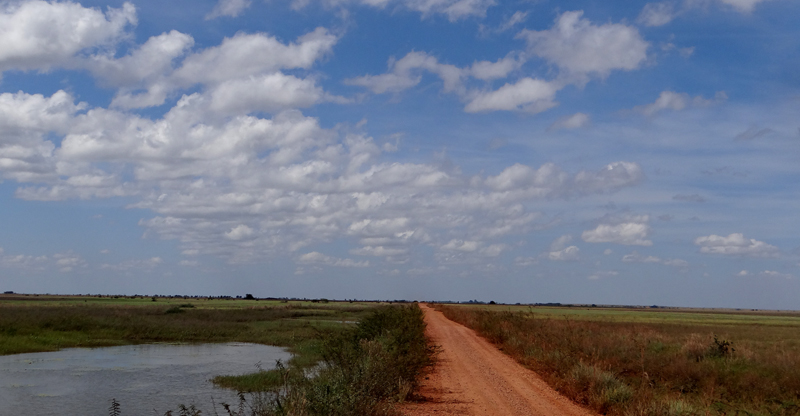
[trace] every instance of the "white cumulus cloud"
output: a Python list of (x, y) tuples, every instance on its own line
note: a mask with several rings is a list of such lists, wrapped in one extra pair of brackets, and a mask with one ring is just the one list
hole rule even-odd
[(65, 2), (50, 2), (34, 0), (19, 2), (3, 2), (0, 6), (0, 62), (0, 72), (11, 69), (28, 70), (47, 70), (51, 68), (69, 66), (72, 58), (81, 51), (94, 48), (113, 45), (125, 35), (125, 29), (128, 25), (137, 23), (135, 7), (130, 3), (126, 3), (119, 9), (109, 8), (105, 13), (95, 8), (86, 8), (77, 3)]
[(659, 3), (646, 3), (637, 19), (638, 22), (648, 27), (662, 26), (671, 22), (675, 17), (677, 13), (675, 12), (673, 3), (668, 2), (663, 2)]
[(592, 230), (587, 230), (582, 233), (582, 238), (585, 242), (594, 243), (613, 243), (627, 245), (652, 246), (652, 241), (647, 239), (650, 232), (649, 221), (649, 217), (645, 215), (630, 217), (624, 222), (620, 222), (612, 224), (601, 224)]
[(527, 41), (529, 50), (534, 54), (547, 60), (562, 69), (573, 74), (587, 74), (594, 73), (605, 77), (613, 70), (631, 70), (639, 68), (645, 60), (649, 45), (641, 36), (636, 28), (622, 24), (609, 23), (598, 26), (583, 18), (583, 11), (570, 11), (560, 15), (551, 29), (540, 31), (523, 30), (518, 36)]
[(261, 111), (266, 112), (274, 112), (283, 109), (309, 107), (323, 100), (325, 95), (321, 88), (315, 85), (314, 81), (309, 79), (302, 79), (278, 72), (270, 74), (226, 81), (214, 87), (210, 92), (210, 110), (222, 114), (238, 114)]
[(776, 257), (780, 254), (777, 247), (758, 240), (745, 238), (742, 233), (732, 233), (726, 237), (717, 235), (702, 236), (695, 239), (694, 243), (700, 247), (700, 253), (757, 257)]
[(555, 94), (560, 89), (558, 85), (544, 80), (529, 78), (524, 78), (513, 84), (508, 83), (496, 90), (478, 93), (466, 104), (465, 111), (470, 113), (502, 110), (509, 111), (522, 111), (534, 114), (544, 111), (557, 105), (554, 101)]
[[(445, 92), (463, 92), (462, 80), (470, 72), (452, 65), (440, 63), (437, 58), (426, 53), (413, 51), (399, 60), (389, 59), (389, 72), (381, 75), (369, 75), (345, 80), (345, 84), (365, 87), (377, 94), (392, 92), (399, 92), (417, 85), (421, 81), (423, 70), (437, 75), (442, 79)], [(483, 71), (479, 70), (475, 73), (490, 76), (492, 72), (497, 73), (499, 69), (488, 67), (491, 63), (483, 64)]]
[[(127, 108), (139, 108), (162, 105), (169, 93), (200, 84), (213, 90), (223, 100), (252, 86), (254, 91), (266, 94), (277, 94), (276, 98), (268, 97), (254, 103), (253, 91), (242, 98), (257, 107), (251, 110), (262, 111), (266, 108), (284, 107), (289, 104), (316, 102), (321, 93), (310, 79), (303, 79), (282, 74), (280, 70), (295, 69), (307, 69), (330, 52), (339, 38), (324, 28), (318, 28), (313, 31), (301, 36), (295, 42), (284, 44), (274, 37), (263, 33), (248, 34), (241, 33), (223, 40), (221, 44), (193, 53), (187, 53), (194, 40), (190, 37), (175, 31), (152, 38), (137, 50), (122, 58), (92, 57), (83, 65), (107, 82), (123, 84), (112, 102), (112, 107)], [(185, 56), (181, 62), (176, 59)]]
[(575, 261), (579, 259), (580, 249), (576, 246), (569, 246), (561, 250), (548, 252), (547, 256), (550, 260), (557, 261)]
[(254, 234), (254, 230), (246, 225), (240, 224), (233, 228), (224, 235), (231, 240), (241, 240), (249, 237)]

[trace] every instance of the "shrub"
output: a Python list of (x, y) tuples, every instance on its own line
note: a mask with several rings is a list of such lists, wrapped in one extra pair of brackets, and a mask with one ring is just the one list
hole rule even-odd
[(392, 402), (402, 402), (415, 387), (419, 377), (432, 360), (433, 349), (429, 345), (424, 333), (423, 312), (415, 305), (403, 307), (386, 307), (377, 309), (359, 322), (352, 330), (336, 334), (328, 334), (323, 341), (323, 362), (312, 375), (287, 368), (280, 363), (275, 371), (279, 373), (283, 384), (256, 415), (362, 416), (392, 414)]
[(186, 312), (179, 306), (174, 306), (169, 308), (163, 313), (167, 314), (184, 313)]
[(725, 340), (718, 340), (717, 335), (714, 335), (713, 344), (710, 346), (708, 354), (713, 357), (724, 358), (730, 357), (735, 350), (732, 346), (732, 342)]

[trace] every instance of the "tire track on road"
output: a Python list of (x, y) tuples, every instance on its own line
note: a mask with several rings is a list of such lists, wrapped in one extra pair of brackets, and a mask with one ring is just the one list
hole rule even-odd
[(440, 312), (421, 304), (427, 326), (426, 333), (440, 349), (436, 366), (421, 384), (419, 394), (425, 398), (421, 401), (404, 403), (400, 409), (405, 416), (437, 415), (466, 415), (497, 416), (520, 415), (565, 416), (594, 416), (591, 412), (578, 406), (552, 389), (533, 372), (523, 367), (470, 329), (448, 319)]

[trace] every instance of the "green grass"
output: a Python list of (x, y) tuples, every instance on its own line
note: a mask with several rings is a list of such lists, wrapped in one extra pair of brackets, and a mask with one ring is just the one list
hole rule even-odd
[[(112, 298), (48, 296), (17, 296), (0, 296), (0, 355), (30, 352), (52, 351), (72, 347), (97, 347), (147, 343), (162, 343), (249, 342), (286, 347), (293, 355), (289, 363), (293, 368), (304, 369), (312, 367), (322, 359), (321, 340), (327, 336), (352, 328), (357, 321), (377, 305), (371, 303), (254, 301), (213, 299), (209, 300), (156, 298), (155, 302), (149, 297), (133, 298)], [(258, 372), (241, 376), (223, 376), (213, 379), (218, 385), (241, 391), (265, 391), (277, 385), (275, 379)]]
[(250, 342), (289, 347), (293, 347), (317, 336), (316, 331), (350, 325), (375, 304), (339, 303), (279, 302), (228, 300), (192, 300), (159, 298), (154, 302), (149, 298), (112, 298), (21, 296), (14, 297), (2, 296), (0, 300), (0, 355), (29, 352), (51, 351), (72, 347), (93, 347), (160, 342)]
[(780, 312), (582, 308), (439, 305), (449, 318), (475, 329), (521, 363), (536, 371), (554, 388), (577, 402), (603, 414), (624, 415), (800, 415), (800, 318), (796, 313)]
[(229, 412), (230, 416), (248, 414), (256, 416), (293, 415), (387, 416), (397, 414), (394, 404), (403, 401), (415, 388), (420, 375), (431, 362), (434, 350), (430, 346), (424, 334), (425, 327), (422, 311), (415, 305), (401, 307), (385, 307), (372, 310), (356, 325), (344, 331), (325, 333), (321, 347), (323, 362), (312, 375), (292, 367), (288, 368), (281, 366), (276, 370), (265, 372), (252, 379), (253, 383), (276, 383), (273, 396), (256, 395), (251, 402), (257, 404), (247, 412)]
[[(157, 298), (155, 302), (149, 297), (134, 298), (50, 296), (0, 296), (0, 355), (29, 352), (51, 351), (72, 347), (96, 347), (132, 344), (167, 342), (199, 343), (210, 342), (249, 342), (287, 347), (293, 356), (287, 364), (292, 371), (301, 373), (315, 366), (324, 359), (324, 340), (336, 339), (342, 334), (351, 334), (357, 327), (356, 323), (380, 305), (376, 303), (340, 302), (302, 302), (207, 299)], [(211, 380), (217, 385), (242, 392), (264, 392), (280, 387), (285, 378), (276, 371), (260, 371), (243, 375), (220, 375)]]

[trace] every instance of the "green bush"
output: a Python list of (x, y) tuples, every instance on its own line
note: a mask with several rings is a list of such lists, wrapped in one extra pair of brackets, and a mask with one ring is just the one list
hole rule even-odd
[(425, 326), (422, 312), (417, 305), (405, 307), (387, 307), (377, 309), (363, 319), (352, 330), (328, 336), (323, 343), (323, 362), (313, 374), (287, 369), (281, 364), (277, 370), (285, 382), (259, 411), (251, 411), (252, 415), (304, 415), (337, 416), (388, 415), (393, 414), (392, 403), (402, 402), (417, 384), (418, 377), (431, 362), (433, 352), (424, 334)]

